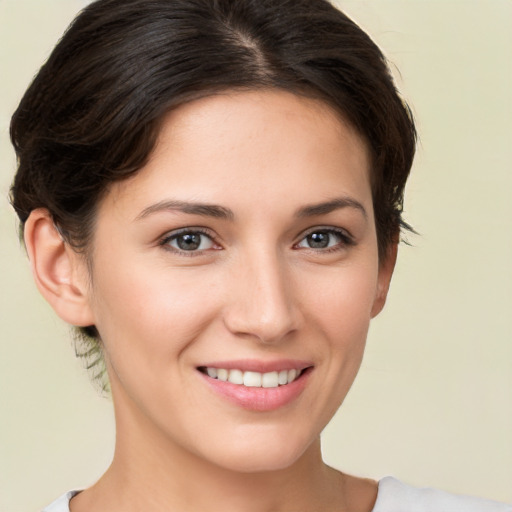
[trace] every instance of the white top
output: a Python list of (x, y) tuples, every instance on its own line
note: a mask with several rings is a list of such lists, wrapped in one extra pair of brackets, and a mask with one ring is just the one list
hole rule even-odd
[(512, 504), (508, 505), (480, 498), (457, 495), (430, 488), (415, 488), (403, 483), (392, 477), (386, 477), (379, 481), (379, 486), (377, 500), (372, 512), (512, 512)]
[[(415, 488), (403, 483), (392, 477), (385, 477), (379, 481), (378, 494), (373, 512), (512, 512), (512, 506), (484, 499), (451, 494), (443, 491), (429, 488)], [(69, 512), (69, 500), (81, 491), (69, 491), (56, 500), (41, 512)]]

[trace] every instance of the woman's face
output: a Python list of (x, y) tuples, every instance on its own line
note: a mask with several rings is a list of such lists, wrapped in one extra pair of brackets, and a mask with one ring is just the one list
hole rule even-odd
[(142, 436), (215, 464), (240, 471), (272, 470), (290, 466), (310, 447), (346, 396), (360, 365), (370, 320), (383, 306), (393, 264), (379, 264), (366, 148), (360, 137), (322, 102), (278, 91), (226, 93), (185, 104), (167, 116), (150, 162), (133, 178), (114, 185), (100, 205), (93, 245), (90, 308), (104, 344), (118, 422), (118, 438)]

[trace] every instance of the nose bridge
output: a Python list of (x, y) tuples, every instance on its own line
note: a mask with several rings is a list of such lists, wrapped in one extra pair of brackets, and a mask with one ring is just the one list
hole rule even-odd
[(292, 285), (287, 267), (277, 251), (265, 249), (260, 247), (258, 251), (254, 251), (242, 258), (233, 276), (235, 281), (233, 285), (234, 292), (231, 296), (226, 313), (226, 324), (231, 331), (236, 334), (250, 335), (266, 343), (277, 342), (297, 327), (298, 314), (292, 291)]

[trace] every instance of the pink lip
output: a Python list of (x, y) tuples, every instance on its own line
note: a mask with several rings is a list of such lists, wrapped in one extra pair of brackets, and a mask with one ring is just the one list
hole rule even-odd
[[(244, 409), (257, 412), (268, 412), (276, 410), (289, 404), (299, 397), (306, 385), (313, 369), (312, 367), (303, 371), (301, 375), (291, 383), (273, 388), (251, 387), (247, 387), (212, 378), (202, 372), (198, 372), (213, 392), (220, 395), (235, 405)], [(268, 365), (262, 365), (266, 368), (262, 370), (255, 369), (256, 367), (261, 368), (261, 366), (253, 365), (249, 368), (245, 365), (241, 365), (239, 360), (237, 364), (226, 366), (225, 362), (217, 366), (218, 362), (207, 366), (230, 369), (242, 369), (245, 371), (256, 371), (260, 372), (273, 371), (278, 371), (273, 369), (268, 370)], [(279, 366), (280, 369), (293, 368), (300, 368), (301, 365), (292, 364), (292, 365)], [(302, 368), (307, 368), (307, 366), (302, 366)]]
[(310, 361), (287, 359), (283, 359), (272, 361), (264, 361), (249, 359), (242, 359), (240, 360), (218, 361), (207, 363), (199, 366), (228, 369), (238, 369), (244, 371), (251, 371), (263, 373), (288, 369), (293, 369), (302, 370), (314, 365)]

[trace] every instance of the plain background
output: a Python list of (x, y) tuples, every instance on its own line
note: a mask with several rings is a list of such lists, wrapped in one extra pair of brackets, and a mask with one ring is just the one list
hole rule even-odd
[[(324, 432), (325, 459), (341, 470), (375, 478), (390, 474), (410, 482), (512, 503), (512, 2), (496, 0), (353, 0), (338, 2), (374, 38), (392, 62), (398, 85), (411, 103), (418, 124), (420, 143), (405, 203), (406, 218), (422, 235), (408, 237), (414, 247), (402, 246), (387, 308), (373, 324), (361, 373), (340, 412)], [(0, 0), (0, 290), (1, 339), (0, 372), (0, 512), (37, 510), (68, 489), (91, 485), (108, 465), (113, 450), (114, 432), (110, 400), (99, 396), (74, 357), (68, 331), (39, 296), (33, 284), (24, 253), (18, 242), (15, 219), (6, 196), (16, 165), (8, 139), (9, 118), (30, 81), (75, 13), (86, 4), (84, 0)]]

